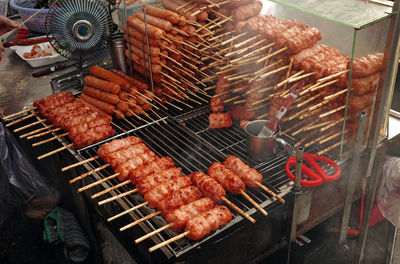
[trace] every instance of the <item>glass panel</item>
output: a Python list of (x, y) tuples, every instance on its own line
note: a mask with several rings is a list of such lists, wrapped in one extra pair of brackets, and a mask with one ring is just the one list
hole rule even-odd
[(380, 21), (388, 17), (392, 11), (392, 7), (390, 7), (372, 2), (366, 3), (364, 1), (356, 0), (334, 0), (336, 1), (328, 0), (285, 0), (270, 0), (276, 3), (286, 6), (330, 20), (358, 29)]

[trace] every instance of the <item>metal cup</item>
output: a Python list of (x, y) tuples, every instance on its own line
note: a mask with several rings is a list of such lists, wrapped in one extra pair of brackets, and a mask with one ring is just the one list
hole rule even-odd
[(279, 146), (283, 145), (285, 147), (288, 143), (282, 139), (278, 138), (280, 131), (279, 125), (277, 131), (273, 133), (270, 137), (259, 137), (258, 135), (264, 125), (270, 121), (268, 120), (255, 120), (248, 123), (245, 128), (246, 133), (247, 153), (249, 157), (258, 161), (264, 161), (273, 158), (277, 153), (279, 149)]
[(123, 36), (119, 34), (114, 34), (111, 38), (111, 42), (110, 49), (111, 57), (114, 68), (122, 71), (127, 74), (127, 69), (124, 51), (125, 51), (125, 42)]

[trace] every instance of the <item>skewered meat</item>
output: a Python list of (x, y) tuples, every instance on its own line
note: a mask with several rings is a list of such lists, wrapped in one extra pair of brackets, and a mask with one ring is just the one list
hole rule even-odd
[(191, 185), (191, 181), (189, 177), (185, 176), (181, 176), (183, 177), (178, 177), (168, 181), (162, 183), (151, 190), (144, 195), (144, 199), (148, 202), (148, 207), (153, 208), (157, 207), (157, 204), (164, 199), (173, 192), (177, 190), (188, 186)]
[(356, 95), (358, 96), (366, 94), (373, 92), (378, 88), (380, 77), (380, 72), (376, 72), (376, 73), (367, 77), (361, 78), (352, 78), (351, 80), (350, 87), (352, 95)]
[(73, 139), (74, 147), (78, 149), (85, 147), (105, 139), (113, 135), (115, 132), (112, 127), (108, 124), (106, 125), (102, 125), (91, 128), (84, 132), (84, 133), (77, 136)]
[(36, 108), (37, 106), (41, 115), (50, 111), (55, 108), (66, 104), (70, 102), (74, 101), (75, 98), (73, 94), (69, 92), (61, 91), (63, 92), (56, 93), (51, 95), (35, 101), (33, 104)]
[(254, 169), (252, 168), (237, 157), (230, 155), (229, 155), (226, 160), (222, 163), (224, 166), (230, 170), (235, 174), (239, 176), (246, 185), (246, 186), (255, 188), (259, 186), (255, 182), (261, 183), (263, 178), (261, 174)]
[(97, 152), (99, 156), (103, 159), (107, 155), (115, 151), (126, 148), (131, 145), (137, 144), (143, 142), (140, 138), (132, 136), (131, 136), (121, 139), (115, 139), (110, 142), (106, 143), (99, 148)]
[(245, 190), (245, 183), (241, 180), (239, 176), (236, 175), (220, 163), (219, 162), (215, 162), (209, 167), (208, 171), (208, 175), (215, 179), (218, 182), (224, 187), (224, 189), (233, 194), (239, 194), (243, 191)]
[(79, 124), (70, 128), (69, 133), (69, 137), (73, 139), (74, 138), (80, 134), (84, 133), (86, 131), (91, 128), (96, 126), (110, 124), (110, 121), (106, 118), (97, 118), (92, 121), (87, 123)]
[(200, 189), (194, 186), (190, 185), (190, 186), (180, 189), (174, 192), (169, 196), (157, 204), (157, 209), (163, 213), (163, 215), (167, 214), (167, 213), (176, 209), (183, 205), (187, 204), (196, 200), (200, 199), (202, 195)]
[(132, 184), (137, 184), (142, 179), (147, 176), (151, 174), (156, 174), (160, 173), (164, 170), (171, 167), (174, 167), (174, 163), (172, 159), (169, 157), (163, 157), (161, 158), (156, 160), (143, 166), (141, 166), (136, 169), (131, 171), (129, 175), (130, 180), (131, 179)]
[(140, 144), (131, 145), (124, 149), (110, 153), (109, 155), (103, 156), (103, 160), (108, 163), (109, 163), (112, 168), (116, 167), (119, 164), (126, 161), (131, 158), (142, 154), (151, 150), (143, 143), (138, 143)]
[(160, 184), (173, 178), (179, 177), (183, 176), (181, 168), (177, 168), (173, 167), (172, 168), (168, 168), (164, 170), (159, 173), (155, 173), (144, 177), (140, 181), (135, 183), (131, 181), (137, 187), (138, 191), (139, 194), (143, 195)]
[(208, 210), (189, 220), (186, 225), (185, 230), (190, 232), (188, 237), (193, 240), (199, 240), (199, 239), (222, 226), (231, 221), (232, 217), (231, 213), (227, 207), (221, 205), (217, 205), (212, 209)]
[(221, 184), (220, 184), (215, 180), (209, 176), (201, 172), (194, 172), (189, 175), (194, 185), (198, 187), (206, 196), (211, 198), (215, 203), (220, 203), (222, 200), (222, 196), (223, 198), (226, 194), (226, 193), (224, 189)]
[(118, 177), (119, 180), (122, 181), (129, 179), (129, 172), (144, 164), (154, 161), (157, 157), (155, 153), (151, 151), (148, 151), (138, 156), (133, 157), (126, 161), (116, 166), (114, 170), (116, 173), (120, 173)]
[[(366, 77), (375, 73), (382, 70), (383, 68), (383, 64), (384, 54), (382, 53), (376, 53), (359, 58), (355, 58), (353, 59), (352, 78), (354, 77), (358, 78), (362, 77)], [(350, 65), (348, 65), (348, 68), (350, 68)]]
[(210, 102), (210, 105), (211, 111), (215, 113), (222, 112), (224, 111), (223, 99), (219, 96), (217, 97), (213, 97)]
[(228, 128), (232, 126), (232, 120), (229, 113), (211, 113), (209, 117), (209, 123), (210, 121), (209, 128), (209, 129), (222, 128)]
[(233, 10), (232, 9), (232, 13), (231, 13), (234, 20), (236, 22), (242, 21), (254, 16), (258, 15), (261, 11), (263, 6), (262, 2), (258, 1), (255, 1), (248, 4), (240, 6)]
[(165, 218), (168, 223), (174, 223), (171, 229), (176, 232), (183, 230), (189, 220), (194, 217), (198, 215), (202, 212), (204, 212), (214, 207), (214, 203), (210, 198), (206, 197), (187, 204), (181, 206), (177, 209), (166, 214)]

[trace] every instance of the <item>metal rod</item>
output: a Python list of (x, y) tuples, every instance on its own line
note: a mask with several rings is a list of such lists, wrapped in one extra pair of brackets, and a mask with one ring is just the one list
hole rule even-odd
[(344, 208), (340, 232), (339, 240), (339, 244), (342, 245), (346, 242), (348, 225), (350, 216), (351, 208), (355, 186), (359, 169), (360, 158), (361, 146), (364, 139), (364, 134), (366, 124), (367, 116), (368, 115), (364, 112), (357, 115), (358, 127), (355, 143), (353, 151), (353, 157), (350, 171)]
[[(150, 74), (151, 90), (154, 94), (154, 89), (153, 76), (151, 60), (149, 40), (147, 25), (147, 22), (146, 9), (144, 6), (143, 9), (144, 17), (145, 29), (146, 45), (148, 57), (149, 68)], [(144, 69), (146, 73), (146, 68), (147, 67), (144, 67), (145, 69)]]
[(292, 189), (292, 192), (294, 197), (293, 204), (292, 217), (290, 233), (289, 238), (288, 252), (287, 259), (287, 264), (291, 263), (290, 262), (291, 244), (291, 242), (295, 240), (296, 236), (297, 228), (298, 216), (300, 207), (299, 204), (299, 200), (301, 196), (301, 187), (300, 183), (302, 172), (304, 149), (303, 147), (298, 147), (296, 150), (296, 165), (295, 174), (294, 185)]

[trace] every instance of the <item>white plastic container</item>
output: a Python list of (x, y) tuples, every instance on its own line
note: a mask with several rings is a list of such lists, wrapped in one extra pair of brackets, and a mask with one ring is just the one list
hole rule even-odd
[[(53, 64), (59, 62), (66, 61), (67, 59), (54, 51), (54, 55), (35, 58), (30, 59), (24, 58), (23, 54), (32, 50), (33, 45), (29, 46), (14, 46), (10, 47), (10, 48), (15, 50), (16, 54), (22, 59), (27, 62), (30, 66), (34, 68), (48, 65)], [(42, 47), (42, 48), (47, 45), (50, 45), (49, 42), (44, 42), (46, 43), (37, 44)]]

